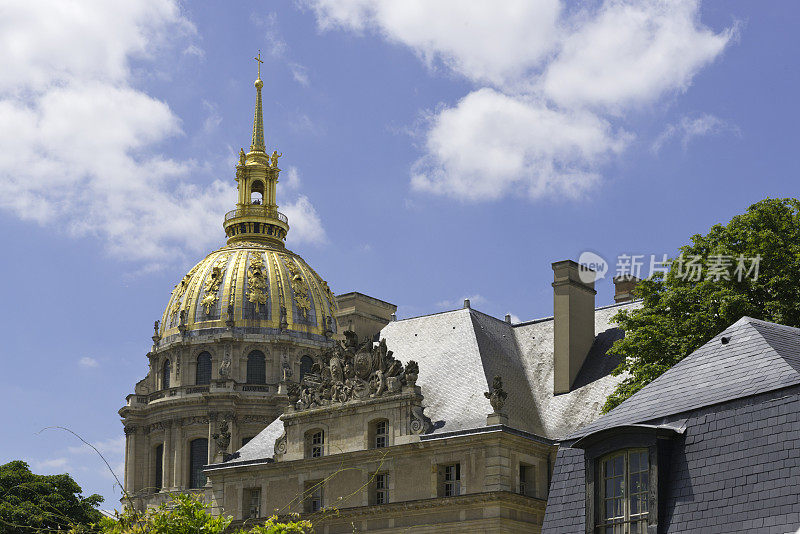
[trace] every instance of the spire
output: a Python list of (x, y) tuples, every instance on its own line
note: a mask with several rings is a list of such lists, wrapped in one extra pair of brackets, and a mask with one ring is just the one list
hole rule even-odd
[(263, 82), (260, 77), (260, 67), (263, 62), (260, 58), (260, 49), (258, 55), (254, 58), (257, 62), (258, 68), (258, 73), (255, 85), (257, 92), (257, 96), (254, 116), (252, 140), (250, 151), (256, 151), (265, 152), (264, 130), (263, 125), (262, 100), (261, 90), (263, 86)]

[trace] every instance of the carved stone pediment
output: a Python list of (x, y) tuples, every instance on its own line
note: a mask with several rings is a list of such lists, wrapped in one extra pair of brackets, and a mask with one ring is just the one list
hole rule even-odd
[(296, 410), (301, 410), (338, 404), (345, 404), (353, 400), (362, 400), (400, 393), (404, 385), (415, 386), (419, 366), (413, 361), (409, 361), (405, 368), (401, 362), (394, 358), (383, 339), (375, 346), (370, 339), (359, 344), (356, 334), (348, 331), (346, 335), (346, 342), (338, 344), (318, 356), (310, 372), (305, 374), (301, 383), (287, 383), (287, 391), (290, 402)]

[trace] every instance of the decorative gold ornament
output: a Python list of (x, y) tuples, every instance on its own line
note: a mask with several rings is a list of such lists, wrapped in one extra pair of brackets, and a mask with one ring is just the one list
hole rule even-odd
[(219, 299), (218, 294), (219, 287), (224, 276), (224, 271), (223, 269), (227, 262), (229, 256), (225, 255), (216, 261), (205, 283), (204, 288), (205, 294), (201, 302), (203, 306), (206, 315), (210, 315), (213, 310), (216, 303)]
[(284, 261), (291, 275), (291, 285), (294, 295), (294, 299), (298, 309), (305, 319), (307, 318), (311, 305), (309, 297), (309, 289), (307, 284), (302, 277), (301, 272), (298, 266), (295, 262), (293, 258), (287, 255), (283, 255)]
[(175, 318), (180, 310), (183, 297), (189, 286), (192, 278), (200, 264), (198, 264), (190, 270), (176, 287), (173, 293), (174, 297), (170, 312), (170, 321), (174, 322)]
[(264, 264), (262, 254), (258, 253), (249, 253), (250, 261), (247, 276), (248, 287), (247, 294), (248, 301), (255, 305), (255, 312), (259, 313), (261, 305), (266, 305), (269, 296), (267, 290), (267, 270)]

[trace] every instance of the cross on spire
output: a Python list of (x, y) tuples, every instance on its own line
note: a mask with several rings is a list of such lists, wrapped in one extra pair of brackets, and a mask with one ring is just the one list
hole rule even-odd
[(257, 60), (258, 72), (257, 78), (260, 79), (260, 67), (261, 65), (264, 61), (260, 59), (260, 48), (257, 56), (252, 59)]

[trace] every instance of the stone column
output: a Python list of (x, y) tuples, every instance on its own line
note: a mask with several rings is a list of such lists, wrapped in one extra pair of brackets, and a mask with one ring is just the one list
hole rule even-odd
[(126, 437), (125, 466), (124, 486), (127, 493), (132, 494), (135, 489), (135, 479), (134, 479), (136, 471), (135, 466), (137, 460), (135, 447), (136, 443), (135, 439), (135, 435), (137, 428), (135, 425), (125, 425), (124, 430)]
[(173, 489), (172, 474), (172, 461), (174, 454), (174, 448), (172, 436), (172, 427), (170, 421), (164, 421), (164, 441), (162, 459), (162, 474), (163, 478), (162, 485), (162, 489), (169, 490)]
[(173, 463), (174, 467), (173, 472), (173, 486), (179, 489), (184, 489), (187, 485), (184, 480), (185, 466), (185, 458), (184, 448), (185, 440), (183, 427), (180, 423), (180, 420), (177, 420), (174, 425), (176, 434), (174, 458)]

